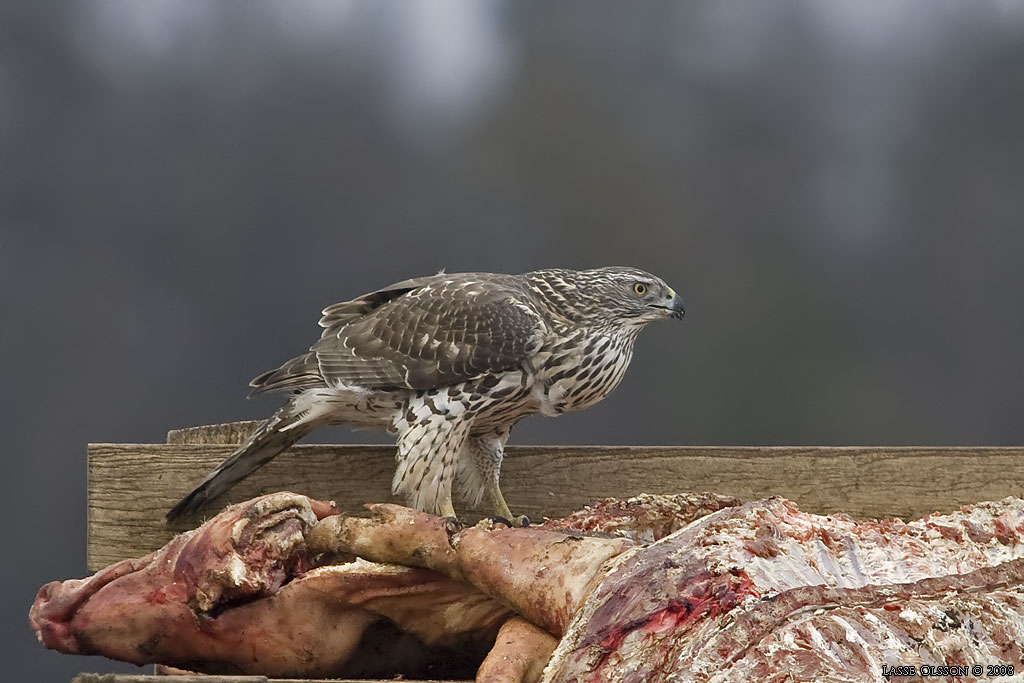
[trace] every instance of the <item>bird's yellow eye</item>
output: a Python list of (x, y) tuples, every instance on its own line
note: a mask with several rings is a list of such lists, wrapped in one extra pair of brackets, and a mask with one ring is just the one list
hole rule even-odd
[(633, 290), (637, 295), (642, 296), (646, 294), (648, 290), (648, 288), (646, 284), (638, 282), (633, 285)]

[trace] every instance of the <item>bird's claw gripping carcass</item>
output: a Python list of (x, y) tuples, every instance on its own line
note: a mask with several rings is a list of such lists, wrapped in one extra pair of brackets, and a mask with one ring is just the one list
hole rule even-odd
[[(227, 509), (198, 530), (178, 537), (158, 553), (114, 565), (89, 579), (49, 584), (40, 591), (30, 619), (44, 645), (67, 652), (98, 653), (135, 662), (162, 662), (200, 670), (303, 676), (381, 672), (380, 659), (404, 675), (473, 675), (485, 681), (722, 681), (739, 680), (878, 681), (883, 667), (963, 660), (1021, 666), (1024, 632), (1024, 501), (1014, 497), (908, 523), (807, 514), (779, 497), (747, 503), (713, 495), (645, 496), (603, 503), (540, 526), (516, 529), (488, 521), (471, 527), (396, 505), (372, 505), (369, 518), (332, 515), (328, 505), (290, 494), (277, 494)], [(462, 670), (436, 668), (460, 656)]]

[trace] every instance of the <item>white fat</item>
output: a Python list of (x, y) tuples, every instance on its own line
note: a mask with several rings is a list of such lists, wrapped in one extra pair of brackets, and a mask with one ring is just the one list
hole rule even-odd
[[(1024, 536), (1024, 507), (1018, 502), (1004, 501), (945, 516), (936, 516), (904, 524), (897, 522), (881, 528), (848, 520), (787, 511), (777, 503), (726, 523), (723, 527), (713, 526), (711, 516), (697, 521), (708, 527), (695, 551), (714, 568), (723, 570), (733, 566), (741, 566), (761, 590), (767, 592), (781, 591), (798, 586), (823, 584), (831, 587), (852, 588), (879, 583), (905, 583), (941, 575), (964, 573), (1024, 556), (1024, 542), (1001, 542), (994, 537), (982, 542), (971, 541), (966, 532), (965, 521), (975, 525), (982, 534), (991, 533), (997, 521), (1020, 537)], [(747, 542), (757, 542), (756, 532), (764, 523), (776, 530), (774, 541), (779, 552), (774, 557), (761, 557), (747, 549)], [(937, 525), (952, 527), (963, 533), (963, 541), (947, 538), (936, 530)], [(824, 528), (836, 542), (825, 545), (816, 532)]]
[(835, 652), (834, 645), (830, 639), (825, 638), (813, 623), (808, 622), (805, 626), (806, 631), (814, 645), (820, 650), (822, 654), (828, 656), (836, 665), (841, 666), (843, 662), (842, 658)]
[(371, 562), (358, 557), (351, 561), (343, 564), (327, 565), (310, 570), (306, 575), (313, 576), (332, 574), (362, 574), (385, 575), (395, 575), (415, 571), (415, 569), (406, 566)]
[(906, 608), (900, 611), (899, 616), (901, 619), (920, 625), (929, 626), (931, 622), (923, 615), (919, 612), (909, 608)]
[(816, 551), (816, 558), (819, 569), (824, 575), (834, 579), (835, 585), (841, 588), (855, 587), (857, 585), (847, 575), (848, 573), (843, 571), (836, 565), (828, 548), (824, 545), (820, 539), (814, 538), (814, 547)]
[(231, 553), (226, 569), (229, 578), (234, 586), (242, 585), (245, 581), (247, 572), (247, 567), (241, 558), (235, 553)]
[(848, 621), (839, 615), (833, 615), (833, 620), (843, 628), (846, 640), (851, 643), (856, 645), (866, 651), (870, 649), (869, 645), (860, 634), (856, 628)]

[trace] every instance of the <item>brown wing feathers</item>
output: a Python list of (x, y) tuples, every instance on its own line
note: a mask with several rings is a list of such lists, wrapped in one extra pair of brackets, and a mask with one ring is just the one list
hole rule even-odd
[(312, 349), (319, 361), (321, 372), (325, 380), (371, 388), (394, 386), (420, 390), (449, 385), (484, 373), (506, 370), (523, 361), (540, 327), (539, 316), (510, 304), (514, 294), (506, 284), (468, 279), (443, 280), (414, 290), (383, 305), (338, 330), (336, 334), (323, 337)]
[(335, 384), (371, 389), (393, 387), (423, 390), (452, 384), (489, 372), (499, 372), (517, 366), (536, 348), (542, 324), (515, 276), (464, 274), (435, 276), (408, 281), (326, 308), (320, 324), (326, 328), (321, 339), (305, 354), (253, 380), (254, 393)]
[(252, 389), (249, 395), (253, 396), (264, 393), (280, 391), (298, 390), (325, 385), (315, 355), (308, 353), (288, 361), (279, 368), (262, 374), (255, 378), (250, 383)]

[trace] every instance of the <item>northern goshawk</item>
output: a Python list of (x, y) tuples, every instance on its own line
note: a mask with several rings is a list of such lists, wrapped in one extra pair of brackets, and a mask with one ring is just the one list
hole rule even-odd
[(444, 274), (407, 280), (324, 309), (320, 325), (326, 329), (310, 351), (251, 381), (252, 394), (281, 391), (293, 393), (284, 405), (166, 515), (172, 520), (212, 500), (318, 426), (339, 424), (386, 430), (397, 435), (397, 466), (391, 489), (416, 509), (453, 517), (452, 489), (473, 506), (486, 494), (498, 516), (514, 519), (498, 487), (504, 447), (512, 426), (533, 412), (551, 416), (588, 407), (606, 397), (619, 383), (631, 359), (635, 339), (642, 328), (653, 320), (684, 317), (683, 302), (665, 282), (649, 273), (630, 267), (609, 267), (581, 271), (550, 269), (515, 275), (483, 273)]

